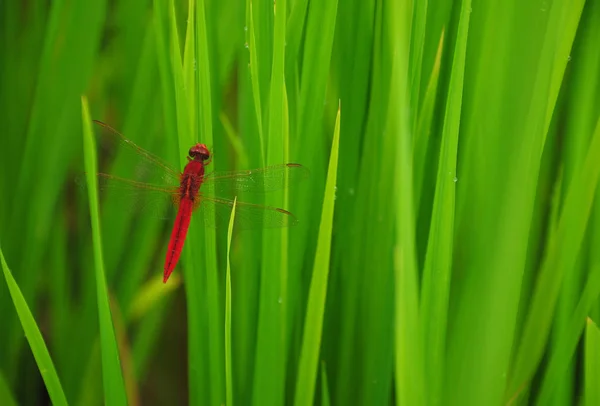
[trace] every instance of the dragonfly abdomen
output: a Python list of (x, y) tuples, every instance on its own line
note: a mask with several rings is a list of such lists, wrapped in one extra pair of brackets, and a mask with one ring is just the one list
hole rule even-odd
[(191, 214), (194, 207), (194, 202), (187, 198), (182, 198), (179, 207), (177, 215), (174, 224), (165, 261), (163, 281), (165, 284), (179, 260), (189, 227), (191, 219)]

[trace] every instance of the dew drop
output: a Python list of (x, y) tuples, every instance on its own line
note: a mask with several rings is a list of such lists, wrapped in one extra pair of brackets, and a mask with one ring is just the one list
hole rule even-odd
[(456, 177), (453, 178), (454, 183), (457, 183), (458, 182), (458, 178)]
[(247, 49), (249, 48), (249, 44), (246, 42), (244, 46), (245, 46), (246, 50)]
[(278, 303), (281, 304), (283, 303), (283, 301), (282, 297), (279, 297), (278, 299)]

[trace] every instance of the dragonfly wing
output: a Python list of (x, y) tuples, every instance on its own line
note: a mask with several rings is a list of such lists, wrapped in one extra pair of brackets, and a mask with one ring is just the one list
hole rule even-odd
[(122, 160), (123, 170), (127, 170), (127, 175), (137, 181), (154, 184), (173, 186), (179, 185), (180, 176), (179, 172), (170, 165), (157, 156), (142, 148), (108, 125), (94, 119), (101, 147), (102, 146), (111, 151), (117, 158)]
[[(134, 181), (103, 173), (97, 173), (98, 187), (102, 199), (106, 202), (114, 202), (120, 209), (133, 214), (142, 214), (159, 219), (172, 219), (175, 213), (174, 206), (178, 205), (178, 188), (171, 188)], [(87, 190), (88, 185), (86, 176), (82, 175), (76, 179), (76, 183), (79, 185), (81, 190)]]
[[(241, 202), (237, 201), (234, 226), (237, 230), (290, 227), (294, 225), (298, 222), (293, 214), (285, 210), (273, 207)], [(196, 213), (202, 217), (206, 227), (228, 228), (230, 217), (234, 202), (233, 200), (203, 196), (201, 198), (200, 206)]]
[(309, 175), (309, 170), (300, 164), (290, 163), (277, 165), (257, 169), (228, 172), (214, 172), (205, 175), (202, 187), (203, 193), (209, 196), (216, 195), (236, 195), (240, 192), (246, 192), (257, 193), (268, 192), (282, 189), (290, 185), (307, 178)]

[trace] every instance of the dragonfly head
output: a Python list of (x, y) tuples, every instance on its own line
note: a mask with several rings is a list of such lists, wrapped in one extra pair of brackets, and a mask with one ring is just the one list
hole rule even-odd
[(205, 144), (198, 143), (191, 147), (189, 151), (189, 156), (194, 160), (203, 162), (206, 166), (206, 164), (210, 163), (211, 157), (210, 152)]

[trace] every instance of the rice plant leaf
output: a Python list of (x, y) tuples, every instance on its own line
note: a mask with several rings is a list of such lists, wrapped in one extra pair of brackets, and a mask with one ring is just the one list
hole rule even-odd
[(597, 383), (600, 382), (600, 330), (594, 321), (588, 318), (586, 323), (585, 336), (584, 363), (584, 398), (586, 406), (594, 406), (600, 404), (600, 385)]
[(116, 338), (109, 303), (108, 292), (102, 255), (102, 244), (99, 215), (97, 179), (96, 175), (97, 167), (96, 149), (87, 99), (82, 97), (83, 142), (84, 148), (84, 158), (88, 188), (88, 193), (92, 231), (94, 260), (94, 271), (96, 283), (98, 314), (100, 329), (100, 338), (104, 395), (106, 404), (115, 405), (127, 405), (127, 399)]
[(467, 41), (471, 11), (471, 0), (465, 0), (462, 4), (454, 53), (445, 115), (432, 216), (423, 276), (421, 305), (422, 305), (423, 336), (424, 344), (427, 349), (425, 356), (426, 375), (428, 379), (428, 404), (437, 404), (442, 401), (443, 374), (446, 343), (446, 331), (454, 241), (455, 198), (457, 175), (457, 159), (460, 121), (461, 115)]
[(341, 109), (338, 109), (330, 157), (320, 224), (312, 276), (308, 295), (307, 308), (304, 326), (302, 344), (295, 394), (294, 404), (298, 406), (314, 404), (314, 400), (316, 380), (318, 370), (324, 319), (330, 265), (331, 247), (331, 240), (333, 225), (338, 164), (339, 140), (341, 113)]
[[(206, 275), (206, 294), (208, 329), (208, 367), (211, 379), (209, 390), (211, 404), (221, 404), (225, 402), (225, 371), (223, 325), (224, 321), (223, 316), (222, 283), (219, 279), (219, 272), (217, 264), (217, 251), (216, 234), (214, 229), (205, 229), (201, 232), (201, 227), (194, 227), (190, 234), (195, 241), (203, 241), (205, 261), (204, 267), (200, 266), (199, 261), (196, 261), (191, 270), (200, 275)], [(209, 12), (210, 8), (204, 0), (198, 0), (196, 7), (195, 25), (196, 37), (196, 58), (198, 65), (196, 72), (196, 87), (198, 94), (198, 104), (194, 107), (199, 121), (198, 134), (179, 134), (181, 141), (188, 139), (191, 145), (197, 137), (208, 145), (214, 145), (213, 122), (213, 109), (211, 77), (211, 73), (214, 68), (214, 63), (209, 52), (210, 46)], [(192, 255), (192, 246), (188, 246), (188, 255)], [(198, 295), (198, 291), (193, 292), (190, 289), (190, 293)], [(200, 330), (197, 334), (206, 334)]]
[(396, 405), (422, 405), (424, 401), (423, 363), (421, 341), (421, 329), (419, 323), (419, 298), (418, 275), (414, 229), (415, 222), (413, 203), (413, 177), (410, 151), (412, 151), (411, 136), (413, 130), (408, 112), (410, 93), (409, 65), (410, 35), (413, 15), (412, 4), (404, 2), (393, 2), (383, 11), (390, 16), (387, 26), (392, 43), (392, 67), (388, 111), (389, 118), (388, 131), (392, 132), (396, 141), (395, 150), (395, 159), (393, 199), (396, 216), (395, 224), (396, 230), (396, 241), (393, 254), (394, 262), (394, 352), (395, 356), (394, 369), (396, 400)]
[(321, 405), (324, 406), (328, 406), (331, 404), (330, 397), (330, 393), (328, 380), (327, 375), (326, 366), (325, 362), (322, 362), (321, 372), (322, 384), (321, 391), (322, 395), (321, 400)]
[(225, 340), (225, 359), (226, 403), (227, 406), (233, 406), (233, 393), (232, 348), (232, 338), (231, 329), (232, 325), (231, 320), (231, 302), (232, 298), (231, 289), (231, 265), (230, 261), (231, 249), (231, 243), (233, 232), (233, 227), (235, 219), (235, 210), (237, 201), (237, 197), (235, 197), (228, 228), (227, 243), (227, 265), (225, 287), (225, 330), (224, 334)]
[(572, 180), (565, 199), (557, 230), (552, 236), (538, 277), (517, 356), (514, 369), (512, 389), (512, 395), (532, 378), (536, 368), (540, 361), (545, 347), (554, 309), (564, 274), (574, 266), (584, 235), (600, 174), (600, 119), (599, 117), (586, 158), (579, 175)]
[(554, 390), (560, 386), (562, 378), (575, 358), (578, 344), (586, 326), (586, 319), (600, 295), (600, 265), (596, 264), (589, 272), (584, 288), (577, 305), (565, 329), (565, 333), (554, 344), (549, 358), (548, 365), (545, 369), (537, 401), (540, 404), (548, 404), (552, 402)]
[[(14, 305), (40, 372), (51, 400), (54, 405), (68, 405), (67, 401), (53, 363), (41, 333), (29, 308), (5, 260), (2, 250), (0, 248), (0, 259), (3, 272)], [(0, 401), (5, 405), (16, 404), (12, 398), (3, 377), (0, 372)]]

